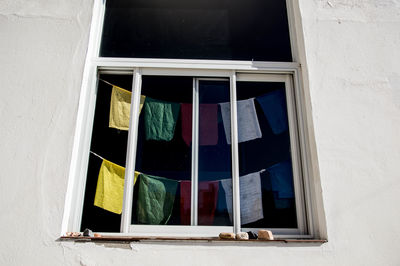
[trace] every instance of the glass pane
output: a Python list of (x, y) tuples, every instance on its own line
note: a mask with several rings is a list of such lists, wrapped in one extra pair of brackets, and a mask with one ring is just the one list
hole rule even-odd
[[(82, 232), (86, 227), (98, 232), (119, 232), (121, 216), (124, 175), (124, 171), (126, 156), (126, 149), (129, 123), (129, 112), (131, 96), (132, 79), (132, 75), (100, 75), (100, 79), (98, 85), (93, 130), (91, 143), (84, 202), (81, 227)], [(126, 112), (128, 116), (123, 116)], [(105, 82), (113, 84), (113, 86)]]
[(230, 88), (228, 80), (219, 81), (213, 80), (199, 80), (199, 158), (198, 167), (199, 171), (198, 176), (199, 180), (198, 191), (198, 225), (207, 225), (232, 226), (232, 194), (231, 149), (231, 145), (227, 143), (227, 136), (230, 137), (230, 127), (224, 128), (226, 121), (226, 117), (230, 118), (230, 110), (220, 107), (230, 103)]
[(136, 164), (135, 170), (140, 173), (134, 187), (132, 219), (132, 224), (171, 225), (190, 225), (190, 213), (191, 209), (190, 188), (186, 181), (191, 181), (191, 146), (186, 143), (184, 136), (191, 135), (191, 125), (187, 127), (187, 117), (183, 115), (185, 106), (192, 103), (193, 81), (192, 77), (150, 76), (143, 76), (141, 94), (146, 97), (139, 118)]
[(238, 112), (239, 145), (241, 217), (242, 228), (297, 228), (291, 160), (290, 142), (285, 91), (285, 84), (276, 82), (237, 82)]
[(107, 0), (100, 55), (104, 57), (159, 58), (194, 59), (248, 60), (265, 61), (278, 61), (287, 62), (292, 60), (286, 5), (286, 1), (280, 0), (240, 0), (236, 1), (218, 0), (171, 0), (167, 1), (155, 0)]

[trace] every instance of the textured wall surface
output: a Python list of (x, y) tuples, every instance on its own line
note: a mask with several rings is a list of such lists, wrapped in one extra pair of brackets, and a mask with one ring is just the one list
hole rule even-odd
[(306, 76), (310, 98), (329, 241), (325, 245), (303, 244), (218, 244), (174, 243), (119, 245), (100, 245), (89, 243), (57, 242), (61, 226), (80, 90), (88, 39), (93, 1), (73, 0), (1, 0), (0, 5), (0, 124), (0, 158), (1, 166), (0, 187), (1, 225), (0, 265), (267, 265), (400, 265), (400, 213), (398, 205), (400, 197), (400, 74), (400, 0), (319, 0), (299, 1), (302, 27), (305, 47), (301, 57), (303, 66), (307, 67)]

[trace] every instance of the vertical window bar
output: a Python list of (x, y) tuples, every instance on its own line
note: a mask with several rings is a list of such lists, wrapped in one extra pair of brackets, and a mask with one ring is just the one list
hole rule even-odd
[(240, 193), (239, 170), (238, 142), (238, 130), (237, 107), (236, 84), (236, 74), (233, 70), (230, 77), (230, 90), (231, 122), (231, 131), (232, 169), (232, 177), (233, 211), (233, 219), (234, 233), (238, 233), (241, 231), (240, 210)]
[(308, 177), (312, 175), (313, 171), (310, 162), (312, 161), (312, 157), (310, 153), (310, 147), (312, 146), (306, 136), (307, 134), (306, 120), (303, 114), (304, 110), (303, 110), (305, 99), (301, 87), (301, 74), (299, 69), (294, 69), (293, 82), (294, 92), (295, 98), (296, 110), (297, 117), (299, 118), (297, 122), (299, 138), (299, 152), (301, 156), (300, 158), (305, 160), (301, 160), (301, 167), (303, 179), (302, 180), (304, 197), (304, 203), (303, 208), (305, 208), (304, 212), (305, 218), (305, 231), (312, 235), (315, 233), (314, 228), (314, 223), (312, 210), (313, 204), (310, 197), (311, 193), (310, 180)]
[(191, 176), (192, 174), (191, 181), (192, 179), (191, 186), (191, 225), (195, 227), (198, 223), (198, 156), (199, 134), (199, 81), (197, 78), (193, 78), (193, 88), (192, 121), (192, 171)]
[[(79, 183), (73, 185), (77, 191), (77, 197), (76, 202), (78, 203), (72, 211), (75, 212), (75, 218), (73, 221), (72, 230), (66, 230), (62, 233), (69, 231), (80, 231), (82, 218), (82, 213), (84, 201), (85, 194), (86, 180), (86, 175), (88, 168), (89, 157), (90, 147), (90, 143), (92, 134), (94, 117), (96, 102), (98, 82), (98, 73), (96, 73), (96, 69), (94, 66), (90, 66), (88, 73), (88, 78), (89, 90), (85, 91), (85, 97), (88, 104), (89, 105), (82, 107), (85, 108), (85, 115), (79, 117), (79, 112), (77, 120), (82, 122), (82, 127), (85, 128), (82, 135), (79, 137), (79, 141), (83, 143), (77, 147), (86, 155), (81, 158), (83, 159), (76, 162), (76, 172), (79, 176), (84, 177), (83, 182)], [(79, 107), (81, 108), (81, 102)], [(72, 170), (72, 164), (71, 167)]]
[(301, 234), (305, 234), (305, 215), (303, 195), (302, 190), (303, 192), (301, 173), (301, 166), (300, 153), (298, 149), (299, 145), (298, 140), (298, 133), (296, 124), (296, 120), (295, 103), (293, 91), (293, 84), (290, 76), (286, 75), (285, 83), (286, 95), (287, 109), (289, 126), (290, 142), (292, 158), (293, 180), (295, 192), (296, 212), (298, 228), (299, 228)]
[(132, 208), (132, 202), (134, 179), (134, 173), (136, 156), (137, 146), (138, 129), (139, 119), (139, 111), (141, 91), (141, 84), (142, 78), (140, 68), (135, 68), (134, 73), (132, 87), (132, 94), (131, 103), (129, 128), (127, 153), (126, 162), (125, 179), (124, 188), (123, 207), (121, 221), (121, 232), (128, 233), (131, 222)]
[(99, 7), (99, 11), (95, 12), (92, 13), (97, 16), (96, 20), (95, 21), (96, 23), (93, 28), (95, 29), (96, 33), (95, 38), (95, 42), (93, 43), (94, 47), (94, 57), (99, 57), (101, 44), (104, 20), (106, 5), (106, 0), (103, 0), (99, 1), (95, 1), (95, 4), (98, 9)]
[(296, 35), (295, 18), (294, 5), (294, 1), (292, 0), (286, 0), (286, 4), (288, 23), (290, 40), (292, 56), (292, 60), (293, 62), (297, 62), (299, 61), (297, 37)]

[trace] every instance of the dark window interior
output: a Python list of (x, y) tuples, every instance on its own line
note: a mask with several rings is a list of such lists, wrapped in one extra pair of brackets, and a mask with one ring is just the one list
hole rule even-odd
[[(174, 138), (170, 141), (146, 140), (145, 136), (144, 121), (144, 112), (141, 112), (139, 119), (138, 140), (137, 144), (136, 171), (150, 175), (162, 177), (175, 180), (191, 180), (191, 148), (185, 144), (181, 136), (182, 126), (181, 114), (179, 113), (176, 124)], [(192, 77), (151, 76), (143, 76), (142, 81), (142, 89), (141, 94), (154, 99), (170, 102), (179, 103), (192, 103)], [(180, 186), (178, 185), (171, 217), (167, 224), (170, 225), (181, 225), (180, 212), (180, 199), (181, 197)], [(136, 212), (136, 206), (138, 191), (138, 186), (134, 187), (134, 195), (132, 217), (132, 223), (137, 225)]]
[[(144, 132), (144, 116), (142, 112), (139, 118), (139, 125), (136, 164), (136, 171), (179, 181), (191, 181), (192, 145), (188, 146), (184, 141), (182, 137), (182, 117), (181, 112), (177, 121), (174, 138), (170, 142), (162, 141), (146, 140)], [(192, 103), (192, 97), (193, 77), (174, 77), (152, 76), (143, 76), (142, 86), (142, 90), (141, 94), (155, 99), (179, 103)], [(209, 181), (218, 180), (224, 178), (231, 178), (230, 146), (224, 143), (224, 132), (222, 126), (222, 122), (219, 125), (219, 142), (214, 146), (201, 146), (199, 153), (199, 181)], [(201, 88), (201, 103), (217, 103), (229, 101), (229, 81), (220, 81), (206, 82), (206, 80)], [(212, 224), (206, 225), (231, 225), (227, 211), (225, 195), (221, 188), (218, 192), (215, 212)], [(183, 194), (180, 184), (176, 193), (172, 215), (167, 225), (190, 225), (189, 220), (181, 216), (181, 199)], [(132, 218), (132, 223), (137, 224), (138, 222), (135, 216), (138, 191), (138, 186), (135, 186), (134, 191)], [(200, 199), (199, 204), (203, 204)]]
[(177, 0), (112, 0), (106, 2), (106, 11), (100, 53), (101, 57), (156, 58), (197, 59), (275, 61), (288, 62), (292, 61), (286, 5), (285, 0), (189, 0), (185, 1)]
[[(216, 181), (218, 182), (222, 179), (232, 179), (231, 162), (231, 145), (226, 143), (225, 133), (219, 107), (218, 108), (217, 117), (218, 123), (218, 140), (216, 145), (199, 145), (198, 166), (199, 171), (198, 176), (199, 182)], [(199, 80), (199, 104), (216, 104), (230, 101), (230, 93), (229, 80)], [(229, 218), (227, 207), (227, 200), (233, 201), (226, 198), (225, 192), (222, 188), (221, 184), (219, 184), (218, 195), (217, 199), (213, 225), (226, 226), (233, 226), (232, 222)], [(203, 202), (207, 205), (207, 200), (200, 198), (198, 200), (199, 209)], [(206, 225), (208, 224), (202, 224), (203, 218), (202, 220), (200, 209), (199, 213), (198, 225)], [(203, 114), (200, 109), (199, 114), (199, 118), (202, 119)], [(199, 138), (201, 139), (201, 134), (202, 130), (199, 128)], [(200, 194), (202, 189), (199, 185), (198, 189)]]
[[(139, 117), (139, 125), (136, 162), (136, 170), (143, 173), (181, 181), (191, 179), (192, 145), (188, 145), (182, 138), (182, 114), (179, 112), (173, 139), (169, 141), (146, 140), (144, 132), (144, 116), (142, 111)], [(291, 160), (289, 132), (285, 131), (278, 134), (274, 134), (258, 102), (255, 100), (255, 107), (262, 134), (262, 138), (239, 143), (239, 154), (240, 176), (256, 172), (283, 161)], [(128, 132), (108, 127), (108, 122), (112, 87), (99, 79), (97, 94), (93, 131), (90, 149), (106, 159), (121, 166), (125, 167), (126, 152)], [(89, 228), (94, 231), (101, 232), (119, 232), (121, 216), (94, 206), (94, 201), (98, 176), (102, 160), (90, 153), (81, 229)], [(218, 108), (218, 140), (215, 145), (199, 146), (199, 182), (215, 181), (231, 178), (231, 145), (227, 144), (219, 105)], [(262, 172), (261, 177), (262, 202), (264, 218), (253, 223), (241, 226), (248, 228), (295, 228), (297, 224), (294, 198), (288, 199), (277, 203), (276, 193), (271, 188), (271, 180), (268, 172)], [(143, 76), (142, 85), (142, 95), (164, 101), (179, 103), (192, 103), (192, 97), (193, 77), (155, 76)], [(214, 104), (229, 102), (229, 80), (199, 80), (199, 87), (200, 104)], [(275, 90), (285, 91), (285, 84), (273, 82), (237, 82), (237, 94), (238, 100), (243, 100), (264, 95)], [(233, 225), (228, 214), (224, 189), (220, 186), (216, 199), (216, 208), (212, 222), (204, 225), (225, 226)], [(188, 224), (181, 218), (181, 191), (178, 185), (172, 213), (167, 225), (179, 225)], [(103, 75), (99, 78), (130, 91), (132, 83), (132, 75)], [(136, 199), (138, 186), (135, 186), (132, 216), (132, 223), (136, 224)]]
[[(90, 150), (108, 160), (121, 166), (125, 167), (128, 132), (111, 128), (109, 128), (109, 123), (110, 101), (112, 89), (113, 87), (99, 80), (97, 92), (96, 106), (94, 120), (91, 144)], [(102, 232), (120, 232), (120, 227), (121, 215), (116, 214), (95, 206), (94, 205), (98, 176), (102, 161), (103, 160), (90, 153), (84, 203), (82, 216), (81, 229), (89, 228), (93, 231)], [(130, 91), (132, 86), (132, 75), (100, 75), (100, 78), (105, 80), (115, 85)]]
[[(291, 160), (290, 141), (289, 131), (287, 130), (279, 134), (274, 134), (259, 104), (256, 100), (255, 105), (259, 124), (262, 132), (262, 138), (239, 143), (239, 175), (242, 176), (267, 168), (281, 162)], [(286, 199), (278, 199), (276, 193), (272, 190), (270, 177), (267, 170), (261, 174), (262, 199), (264, 219), (248, 224), (242, 226), (248, 228), (297, 228), (297, 222), (294, 198)], [(237, 100), (243, 100), (264, 95), (275, 90), (280, 90), (285, 93), (285, 84), (277, 82), (237, 82)], [(282, 108), (287, 108), (285, 104)]]

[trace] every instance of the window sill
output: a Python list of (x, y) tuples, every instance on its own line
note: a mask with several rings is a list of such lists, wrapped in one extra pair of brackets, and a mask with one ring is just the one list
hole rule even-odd
[(217, 237), (154, 237), (143, 237), (121, 236), (112, 236), (90, 237), (83, 237), (85, 236), (73, 237), (63, 236), (58, 239), (61, 241), (89, 242), (137, 242), (172, 241), (179, 241), (211, 242), (236, 242), (259, 243), (268, 243), (266, 242), (275, 243), (279, 242), (282, 243), (304, 243), (323, 244), (329, 241), (322, 239), (286, 239), (264, 240), (253, 239), (247, 240), (231, 240), (221, 239)]

